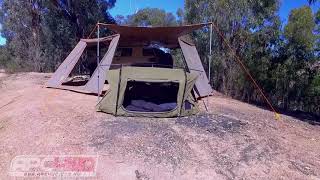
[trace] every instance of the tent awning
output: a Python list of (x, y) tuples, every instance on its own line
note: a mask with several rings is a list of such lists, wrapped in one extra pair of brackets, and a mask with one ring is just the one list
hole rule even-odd
[(104, 27), (118, 34), (120, 34), (121, 37), (119, 42), (121, 46), (132, 45), (146, 44), (154, 42), (160, 43), (164, 45), (165, 46), (178, 46), (178, 38), (182, 36), (190, 33), (196, 30), (208, 25), (210, 23), (197, 24), (180, 26), (168, 27), (139, 27), (123, 26), (112, 24), (107, 24), (99, 23), (99, 25)]

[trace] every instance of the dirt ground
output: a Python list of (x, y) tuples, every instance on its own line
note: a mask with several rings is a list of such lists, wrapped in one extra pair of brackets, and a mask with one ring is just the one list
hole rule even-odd
[(17, 155), (98, 155), (97, 176), (88, 179), (109, 179), (113, 180), (122, 179), (188, 179), (320, 179), (320, 126), (315, 126), (288, 116), (282, 115), (280, 121), (276, 121), (272, 112), (241, 102), (220, 96), (210, 97), (210, 108), (208, 114), (203, 110), (199, 115), (185, 118), (138, 118), (116, 117), (95, 111), (96, 97), (94, 96), (69, 91), (45, 88), (44, 84), (52, 74), (29, 73), (9, 74), (0, 73), (0, 179), (20, 179), (8, 175), (11, 160)]

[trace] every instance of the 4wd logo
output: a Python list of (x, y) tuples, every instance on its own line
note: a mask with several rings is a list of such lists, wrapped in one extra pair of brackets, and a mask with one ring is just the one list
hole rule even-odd
[(11, 161), (10, 170), (9, 172), (10, 176), (27, 177), (92, 177), (96, 175), (97, 156), (80, 155), (67, 155), (47, 156), (43, 155), (37, 156), (31, 156), (24, 155), (20, 156), (17, 156)]

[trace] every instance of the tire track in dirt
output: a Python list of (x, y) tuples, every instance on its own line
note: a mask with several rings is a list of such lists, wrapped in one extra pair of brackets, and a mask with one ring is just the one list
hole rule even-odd
[(3, 104), (5, 105), (0, 106), (0, 112), (1, 110), (1, 109), (15, 102), (21, 97), (23, 96), (21, 95), (15, 97), (7, 103)]

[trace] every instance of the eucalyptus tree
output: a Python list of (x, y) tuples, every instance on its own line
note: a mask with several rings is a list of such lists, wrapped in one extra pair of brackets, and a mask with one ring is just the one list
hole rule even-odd
[(0, 22), (3, 27), (1, 33), (7, 40), (8, 49), (13, 55), (13, 59), (15, 66), (23, 70), (42, 71), (49, 71), (53, 70), (60, 60), (64, 58), (78, 40), (88, 34), (98, 21), (110, 23), (115, 23), (107, 10), (114, 6), (116, 0), (36, 0), (20, 1), (2, 0), (0, 6)]
[(173, 26), (177, 25), (177, 21), (175, 16), (171, 13), (161, 9), (155, 8), (144, 8), (131, 15), (127, 16), (125, 22), (124, 20), (124, 24), (125, 24), (133, 26)]
[(284, 35), (287, 41), (286, 45), (285, 45), (282, 57), (283, 61), (278, 67), (279, 68), (278, 73), (283, 74), (277, 77), (279, 81), (277, 87), (283, 89), (282, 99), (283, 107), (286, 109), (297, 109), (302, 110), (308, 107), (309, 104), (314, 102), (310, 102), (306, 99), (307, 97), (307, 89), (310, 84), (310, 79), (312, 79), (313, 74), (310, 68), (313, 61), (315, 57), (315, 43), (316, 37), (314, 33), (315, 27), (315, 23), (312, 11), (310, 7), (304, 6), (305, 7), (298, 8), (291, 11), (289, 17), (288, 22), (284, 29)]
[(0, 14), (0, 18), (2, 26), (2, 30), (1, 34), (7, 39), (7, 50), (12, 50), (15, 57), (12, 59), (16, 65), (25, 69), (30, 70), (34, 70), (39, 71), (40, 67), (39, 62), (41, 58), (40, 37), (41, 32), (40, 27), (41, 20), (40, 10), (42, 6), (42, 1), (38, 0), (26, 1), (17, 1), (3, 0), (1, 4)]
[[(214, 56), (212, 56), (212, 69), (211, 82), (214, 88), (227, 94), (235, 97), (249, 101), (261, 101), (260, 97), (257, 92), (246, 78), (227, 45), (223, 42), (222, 38), (225, 38), (228, 43), (236, 53), (238, 57), (243, 60), (260, 84), (265, 84), (269, 75), (267, 71), (270, 66), (270, 60), (278, 42), (280, 30), (280, 22), (277, 13), (280, 3), (276, 0), (200, 0), (196, 1), (192, 0), (185, 0), (185, 21), (189, 23), (214, 22), (214, 31), (212, 43)], [(208, 63), (209, 37), (208, 28), (194, 34), (202, 59), (206, 65)]]

